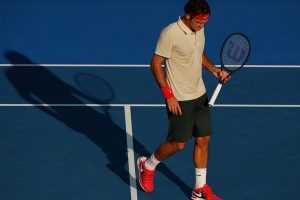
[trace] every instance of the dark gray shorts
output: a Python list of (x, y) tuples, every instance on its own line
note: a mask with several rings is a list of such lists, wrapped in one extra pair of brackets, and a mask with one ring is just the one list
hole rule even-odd
[(207, 136), (212, 134), (211, 118), (210, 109), (208, 103), (208, 99), (206, 94), (198, 98), (193, 100), (183, 101), (178, 101), (182, 111), (182, 115), (174, 115), (167, 110), (169, 121), (169, 128), (168, 132), (167, 141), (185, 142), (193, 137), (200, 137)]

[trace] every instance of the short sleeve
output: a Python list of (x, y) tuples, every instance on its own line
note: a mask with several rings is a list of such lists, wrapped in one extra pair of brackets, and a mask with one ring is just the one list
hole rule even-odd
[(163, 57), (168, 58), (172, 57), (171, 56), (172, 44), (172, 39), (171, 34), (169, 30), (165, 28), (166, 29), (163, 29), (161, 33), (158, 41), (157, 44), (156, 48), (155, 53), (156, 54)]

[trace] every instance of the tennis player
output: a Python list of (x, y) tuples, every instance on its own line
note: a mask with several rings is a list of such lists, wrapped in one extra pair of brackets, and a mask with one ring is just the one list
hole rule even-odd
[[(169, 123), (169, 128), (167, 138), (165, 142), (161, 144), (151, 156), (147, 158), (142, 156), (137, 160), (139, 175), (139, 182), (144, 191), (148, 192), (152, 192), (154, 188), (153, 180), (156, 166), (161, 162), (184, 148), (188, 140), (194, 137), (195, 139), (193, 156), (195, 167), (195, 183), (191, 198), (193, 200), (198, 200), (202, 199), (211, 200), (219, 200), (220, 198), (216, 196), (206, 182), (208, 159), (208, 149), (210, 138), (212, 133), (210, 112), (204, 83), (202, 77), (202, 66), (209, 71), (217, 78), (221, 78), (225, 83), (229, 78), (228, 73), (219, 69), (204, 55), (203, 51), (205, 42), (204, 25), (209, 20), (210, 12), (210, 8), (206, 0), (189, 0), (184, 7), (185, 15), (179, 18), (178, 21), (169, 25), (165, 28), (161, 32), (151, 64), (151, 69), (156, 80), (166, 100)], [(166, 65), (166, 71), (161, 67), (164, 62)]]

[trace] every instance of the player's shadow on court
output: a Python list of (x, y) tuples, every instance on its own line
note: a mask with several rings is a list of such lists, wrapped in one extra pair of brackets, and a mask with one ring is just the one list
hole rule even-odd
[[(128, 171), (126, 169), (127, 165), (127, 154), (126, 131), (113, 122), (109, 113), (109, 107), (100, 107), (102, 112), (97, 111), (94, 107), (84, 106), (69, 107), (63, 106), (38, 106), (36, 108), (41, 110), (64, 124), (75, 131), (85, 135), (103, 151), (107, 157), (108, 161), (107, 167), (126, 183), (130, 184)], [(8, 68), (5, 72), (7, 78), (15, 88), (21, 97), (31, 104), (86, 104), (81, 100), (84, 99), (92, 103), (103, 104), (107, 104), (111, 102), (97, 100), (97, 101), (77, 88), (70, 85), (60, 79), (53, 73), (46, 68), (36, 64), (24, 55), (14, 51), (6, 51), (4, 57), (14, 65)], [(191, 188), (189, 187), (168, 168), (162, 163), (157, 169), (172, 181), (178, 185), (187, 196), (191, 193)], [(147, 156), (150, 154), (140, 142), (133, 138), (134, 150), (137, 154)], [(103, 80), (99, 76), (99, 80)]]

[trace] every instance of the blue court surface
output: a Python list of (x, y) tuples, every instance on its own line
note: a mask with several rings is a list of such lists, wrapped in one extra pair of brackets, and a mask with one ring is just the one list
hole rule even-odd
[[(165, 140), (167, 131), (167, 117), (163, 97), (149, 69), (149, 64), (161, 29), (170, 23), (175, 22), (182, 13), (185, 1), (103, 0), (40, 0), (2, 0), (0, 4), (0, 18), (2, 26), (0, 34), (0, 163), (0, 200), (94, 200), (123, 199), (134, 200), (189, 199), (194, 183), (194, 169), (192, 157), (193, 140), (189, 141), (185, 149), (159, 165), (155, 177), (155, 190), (152, 194), (143, 192), (136, 180), (137, 174), (136, 159), (141, 155), (149, 156)], [(234, 76), (222, 89), (215, 106), (211, 108), (214, 132), (210, 145), (208, 181), (216, 194), (226, 200), (250, 200), (257, 199), (280, 200), (284, 199), (295, 200), (300, 199), (298, 188), (300, 181), (300, 123), (300, 42), (299, 37), (300, 25), (299, 0), (258, 0), (248, 1), (229, 0), (221, 2), (209, 1), (213, 14), (205, 27), (206, 35), (205, 53), (218, 66), (219, 49), (224, 38), (231, 32), (244, 32), (250, 37), (253, 47), (248, 65)], [(209, 98), (217, 85), (217, 80), (204, 70), (203, 75)]]

